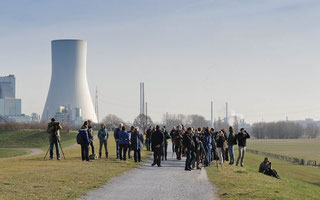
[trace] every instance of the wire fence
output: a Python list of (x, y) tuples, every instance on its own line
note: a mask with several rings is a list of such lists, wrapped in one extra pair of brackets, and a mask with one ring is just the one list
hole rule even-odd
[(303, 165), (316, 166), (320, 168), (320, 162), (318, 162), (314, 160), (307, 160), (294, 157), (285, 156), (272, 153), (257, 151), (259, 150), (246, 149), (247, 152), (256, 154), (260, 155), (264, 155), (268, 157), (277, 158), (275, 159), (287, 161), (289, 162), (298, 164)]

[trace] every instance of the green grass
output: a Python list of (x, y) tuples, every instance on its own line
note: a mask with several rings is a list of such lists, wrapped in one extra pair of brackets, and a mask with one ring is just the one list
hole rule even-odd
[(315, 160), (320, 163), (320, 138), (316, 138), (318, 139), (263, 139), (255, 140), (251, 139), (247, 141), (247, 145), (249, 149), (259, 150), (259, 151), (277, 154), (287, 156), (293, 157), (302, 158), (306, 160)]
[(298, 165), (270, 158), (274, 169), (276, 169), (282, 179), (279, 180), (257, 172), (261, 162), (264, 158), (264, 156), (254, 154), (246, 153), (245, 162), (245, 167), (229, 166), (226, 162), (223, 169), (210, 166), (207, 170), (209, 178), (218, 188), (218, 193), (221, 199), (271, 199), (319, 199), (320, 195), (320, 169)]
[[(103, 158), (90, 163), (81, 161), (79, 145), (64, 148), (65, 155), (67, 159), (59, 161), (55, 160), (49, 160), (43, 161), (44, 153), (36, 156), (25, 157), (7, 158), (0, 159), (0, 200), (22, 199), (24, 200), (47, 199), (75, 199), (84, 195), (87, 191), (98, 187), (108, 182), (113, 177), (117, 176), (126, 171), (138, 166), (140, 164), (133, 162), (132, 159), (125, 161), (120, 161), (115, 158), (115, 143), (113, 137), (110, 137), (108, 141), (108, 147), (110, 158), (108, 159)], [(142, 155), (143, 160), (144, 159), (151, 154), (143, 150)], [(98, 141), (95, 141), (95, 148), (98, 149)], [(37, 142), (39, 147), (43, 143)]]
[(19, 156), (31, 153), (31, 150), (22, 149), (8, 148), (0, 148), (0, 158), (4, 158), (13, 157)]
[[(38, 149), (46, 150), (49, 144), (48, 133), (45, 131), (41, 131), (27, 130), (25, 131), (0, 131), (0, 139), (1, 137), (0, 144), (1, 148), (40, 148)], [(77, 132), (70, 132), (68, 133), (61, 133), (61, 142), (63, 146), (67, 146), (71, 144), (76, 143), (76, 138)]]

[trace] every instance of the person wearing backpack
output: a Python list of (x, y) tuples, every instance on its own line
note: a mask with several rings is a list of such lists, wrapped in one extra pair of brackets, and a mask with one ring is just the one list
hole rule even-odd
[(89, 148), (90, 140), (88, 134), (88, 125), (83, 125), (79, 131), (77, 138), (77, 142), (81, 145), (81, 153), (82, 161), (87, 160), (85, 161), (92, 162), (89, 159)]
[(134, 161), (137, 162), (141, 162), (141, 149), (143, 149), (143, 144), (144, 140), (143, 135), (139, 132), (139, 128), (137, 127), (135, 127), (131, 134), (131, 139), (130, 137), (131, 143), (131, 147), (134, 152)]
[(237, 143), (233, 127), (231, 125), (229, 128), (229, 134), (227, 138), (228, 150), (230, 156), (230, 160), (229, 165), (233, 165), (234, 163), (234, 145), (238, 144)]
[(104, 146), (105, 150), (106, 159), (107, 157), (108, 159), (108, 154), (107, 141), (109, 137), (109, 134), (107, 130), (106, 131), (106, 126), (105, 124), (101, 124), (101, 128), (98, 132), (98, 136), (100, 144), (99, 151), (99, 158), (101, 158), (102, 153), (101, 149), (102, 151), (102, 146)]

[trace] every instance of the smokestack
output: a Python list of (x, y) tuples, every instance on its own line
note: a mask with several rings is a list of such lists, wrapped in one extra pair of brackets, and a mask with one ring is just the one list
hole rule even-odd
[(213, 122), (214, 124), (213, 119), (213, 101), (211, 101), (211, 127), (215, 126), (214, 125)]
[(228, 121), (228, 102), (226, 102), (226, 121)]
[(144, 108), (145, 104), (144, 95), (144, 84), (142, 81), (140, 84), (140, 114), (144, 114), (145, 112)]

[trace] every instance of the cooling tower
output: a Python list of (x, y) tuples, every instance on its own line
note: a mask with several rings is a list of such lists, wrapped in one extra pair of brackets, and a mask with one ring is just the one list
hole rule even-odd
[(41, 119), (46, 121), (54, 117), (60, 105), (61, 106), (70, 106), (74, 108), (80, 108), (82, 111), (82, 119), (90, 119), (94, 122), (97, 122), (97, 120), (87, 82), (86, 67), (87, 46), (87, 42), (83, 40), (54, 40), (51, 42), (52, 64), (52, 71), (50, 87)]

